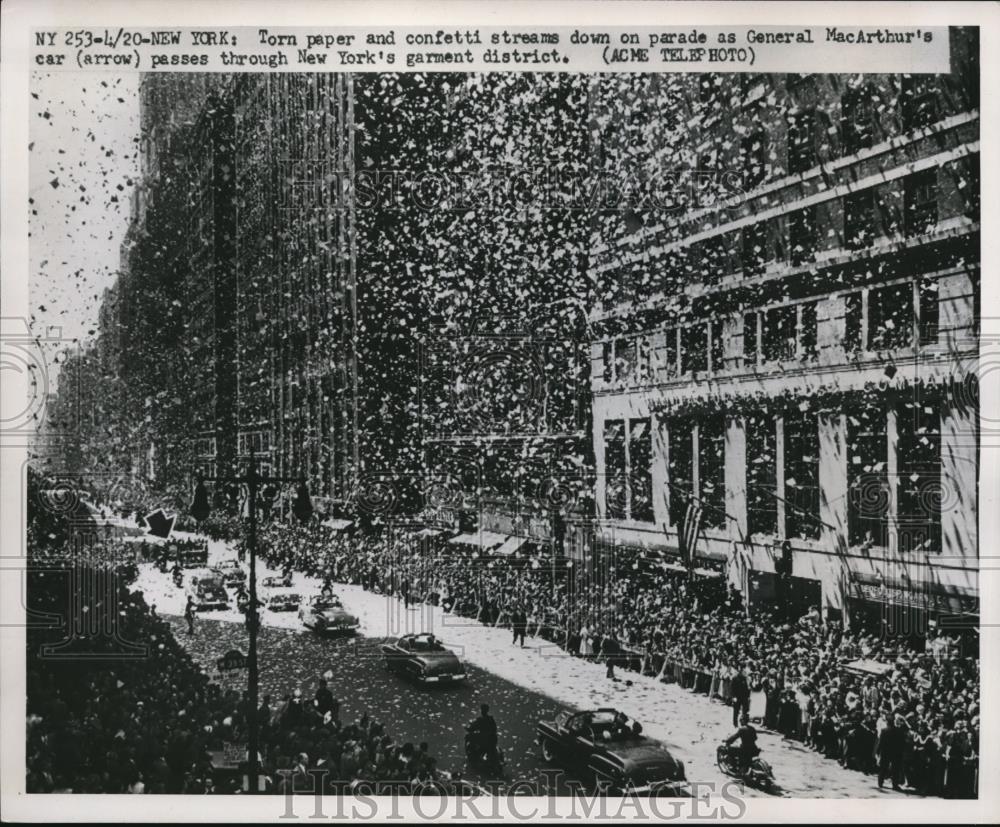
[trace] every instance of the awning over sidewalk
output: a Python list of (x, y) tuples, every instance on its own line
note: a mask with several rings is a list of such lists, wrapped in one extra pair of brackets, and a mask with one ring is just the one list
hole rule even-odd
[(352, 526), (352, 521), (343, 519), (330, 518), (323, 521), (322, 525), (335, 531), (340, 531)]
[(509, 556), (514, 554), (526, 544), (531, 541), (527, 538), (516, 536), (509, 536), (502, 545), (492, 553), (502, 556)]
[(436, 537), (445, 533), (443, 529), (424, 528), (415, 532), (413, 536), (423, 538)]
[(497, 533), (489, 531), (482, 531), (473, 533), (462, 534), (449, 540), (448, 543), (454, 545), (464, 545), (473, 546), (484, 551), (490, 551), (502, 545), (509, 539), (507, 535)]

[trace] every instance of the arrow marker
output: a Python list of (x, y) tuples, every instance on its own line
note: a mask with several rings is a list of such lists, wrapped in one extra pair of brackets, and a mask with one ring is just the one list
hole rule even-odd
[(147, 534), (165, 539), (169, 538), (171, 532), (177, 515), (167, 517), (162, 508), (158, 509), (145, 517), (145, 522), (148, 527)]

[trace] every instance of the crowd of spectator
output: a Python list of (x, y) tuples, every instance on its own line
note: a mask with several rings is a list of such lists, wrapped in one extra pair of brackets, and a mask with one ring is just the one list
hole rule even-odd
[[(141, 592), (130, 589), (136, 571), (115, 553), (73, 559), (67, 549), (48, 547), (34, 549), (33, 559), (47, 564), (29, 573), (28, 596), (30, 611), (61, 617), (67, 604), (67, 589), (77, 589), (76, 604), (88, 611), (110, 613), (98, 622), (81, 624), (84, 631), (68, 638), (66, 626), (33, 625), (28, 628), (26, 654), (26, 788), (29, 793), (233, 793), (242, 791), (248, 725), (252, 716), (247, 693), (223, 688), (206, 674), (176, 640), (170, 623), (149, 606)], [(426, 743), (397, 743), (383, 725), (364, 715), (358, 720), (341, 720), (341, 706), (320, 677), (312, 698), (297, 690), (276, 702), (264, 696), (257, 710), (262, 771), (271, 791), (312, 791), (318, 777), (328, 792), (341, 791), (352, 784), (391, 782), (411, 791), (434, 781), (435, 790), (466, 782), (438, 769)], [(82, 571), (76, 578), (54, 566), (56, 560), (67, 561), (67, 569)]]
[[(916, 637), (890, 634), (884, 625), (873, 629), (860, 617), (846, 630), (841, 623), (826, 623), (815, 606), (801, 617), (787, 616), (778, 605), (755, 606), (748, 612), (739, 597), (727, 591), (723, 577), (696, 577), (666, 569), (651, 572), (624, 560), (602, 578), (584, 578), (570, 567), (554, 567), (543, 559), (500, 558), (437, 543), (431, 539), (393, 534), (342, 536), (324, 529), (282, 526), (264, 533), (262, 547), (269, 563), (415, 602), (427, 601), (490, 625), (503, 625), (558, 644), (574, 656), (603, 660), (611, 677), (616, 666), (672, 682), (730, 704), (744, 703), (764, 726), (803, 743), (847, 767), (878, 775), (879, 786), (886, 781), (922, 794), (969, 798), (978, 788), (979, 720), (979, 658), (960, 654), (955, 640), (931, 627), (919, 648)], [(733, 688), (746, 685), (748, 698), (737, 698)]]

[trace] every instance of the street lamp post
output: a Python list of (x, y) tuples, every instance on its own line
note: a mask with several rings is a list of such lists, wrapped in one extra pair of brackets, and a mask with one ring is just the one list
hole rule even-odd
[(259, 781), (259, 727), (258, 714), (259, 674), (257, 650), (258, 624), (259, 620), (256, 575), (257, 513), (258, 491), (261, 485), (294, 482), (300, 483), (294, 514), (306, 523), (313, 512), (303, 477), (261, 476), (258, 471), (255, 453), (250, 451), (247, 474), (228, 477), (216, 476), (202, 477), (199, 481), (192, 507), (192, 515), (200, 522), (209, 515), (208, 498), (203, 486), (204, 480), (247, 485), (248, 508), (249, 600), (247, 619), (248, 637), (248, 692), (249, 696), (248, 759), (248, 793), (253, 794), (258, 792), (257, 786)]

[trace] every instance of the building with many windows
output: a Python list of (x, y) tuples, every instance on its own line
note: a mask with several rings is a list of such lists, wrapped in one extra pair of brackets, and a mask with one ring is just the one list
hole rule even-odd
[[(865, 611), (897, 606), (905, 617), (978, 614), (978, 399), (976, 377), (980, 285), (978, 39), (974, 30), (952, 30), (949, 75), (703, 75), (677, 80), (662, 95), (685, 128), (644, 135), (635, 178), (647, 186), (664, 169), (670, 170), (671, 201), (625, 209), (599, 227), (590, 270), (605, 299), (591, 316), (597, 333), (592, 345), (593, 436), (598, 476), (596, 496), (604, 541), (654, 557), (676, 555), (689, 503), (702, 507), (695, 562), (707, 577), (748, 563), (750, 599), (768, 598), (776, 569), (790, 564), (793, 601), (830, 610)], [(612, 145), (619, 133), (643, 128), (610, 101), (600, 142)], [(679, 186), (692, 169), (710, 184), (696, 191)]]

